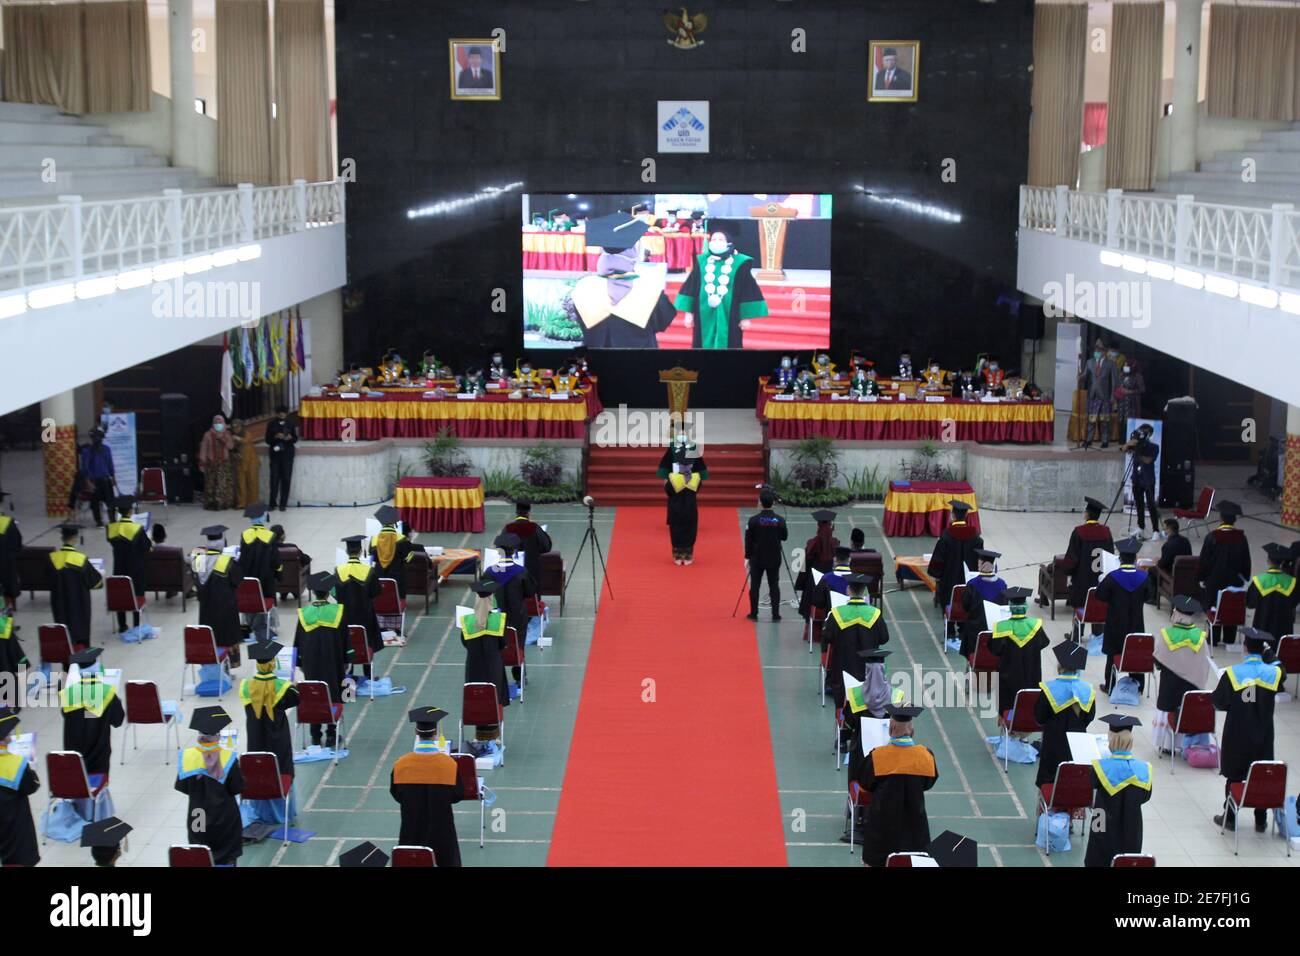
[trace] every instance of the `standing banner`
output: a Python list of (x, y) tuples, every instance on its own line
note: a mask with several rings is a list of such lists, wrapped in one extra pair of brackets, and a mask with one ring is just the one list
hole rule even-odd
[(103, 418), (103, 426), (105, 430), (105, 444), (109, 449), (112, 456), (118, 492), (124, 495), (134, 495), (136, 491), (138, 468), (136, 418), (135, 413), (108, 413)]

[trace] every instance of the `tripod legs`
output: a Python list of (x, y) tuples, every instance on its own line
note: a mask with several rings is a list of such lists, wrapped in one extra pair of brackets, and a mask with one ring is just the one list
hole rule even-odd
[(564, 585), (565, 596), (580, 563), (581, 557), (589, 542), (593, 545), (590, 554), (593, 594), (593, 609), (598, 602), (600, 586), (597, 582), (596, 573), (596, 563), (598, 557), (600, 565), (604, 586), (608, 590), (610, 599), (613, 599), (612, 587), (607, 571), (603, 551), (589, 515), (589, 523), (574, 559), (573, 567)]

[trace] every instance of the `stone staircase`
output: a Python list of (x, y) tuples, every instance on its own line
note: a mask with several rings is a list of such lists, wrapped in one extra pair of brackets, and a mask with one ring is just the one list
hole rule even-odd
[[(167, 159), (147, 148), (125, 145), (123, 138), (73, 116), (60, 114), (55, 107), (0, 102), (0, 203), (11, 205), (39, 204), (62, 195), (79, 195), (86, 199), (159, 192), (167, 188), (195, 189), (213, 185), (191, 168), (168, 166)], [(46, 183), (48, 160), (53, 160), (54, 181)]]
[[(1300, 209), (1300, 124), (1293, 124), (1289, 129), (1268, 131), (1242, 149), (1217, 153), (1213, 159), (1202, 163), (1199, 171), (1176, 173), (1156, 184), (1156, 192), (1171, 194), (1185, 193), (1193, 195), (1198, 201), (1265, 207), (1277, 202), (1295, 203)], [(1255, 160), (1255, 182), (1242, 182), (1243, 160), (1248, 158)]]

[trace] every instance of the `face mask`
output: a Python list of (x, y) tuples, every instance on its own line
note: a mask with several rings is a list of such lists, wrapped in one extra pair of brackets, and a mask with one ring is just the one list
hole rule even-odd
[(791, 365), (791, 359), (782, 359), (781, 364), (783, 368), (789, 368)]
[(1131, 372), (1131, 367), (1129, 366), (1124, 366), (1123, 370), (1126, 374)]
[(1098, 351), (1099, 352), (1094, 352), (1093, 355), (1095, 360), (1100, 360), (1102, 356), (1102, 353)]
[(492, 355), (492, 362), (495, 364), (500, 364), (502, 361), (502, 355)]
[(709, 243), (709, 248), (710, 252), (716, 255), (720, 255), (725, 254), (728, 250), (729, 244), (726, 240), (712, 239)]
[(931, 368), (931, 372), (937, 373), (939, 371), (939, 367), (936, 365), (932, 365)]
[(997, 363), (990, 363), (989, 367), (991, 368), (989, 369), (996, 371), (999, 367)]
[(531, 368), (527, 366), (521, 367), (521, 374), (527, 375), (531, 373)]
[(224, 431), (225, 425), (219, 422), (213, 424), (213, 431), (220, 432)]

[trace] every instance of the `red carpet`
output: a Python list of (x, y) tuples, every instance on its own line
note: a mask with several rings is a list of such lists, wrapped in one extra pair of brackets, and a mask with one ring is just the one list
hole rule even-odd
[[(785, 866), (783, 827), (754, 625), (745, 619), (746, 601), (734, 619), (729, 617), (743, 576), (743, 550), (735, 509), (702, 507), (695, 562), (690, 568), (673, 565), (663, 508), (618, 508), (607, 560), (614, 600), (602, 594), (548, 860), (551, 866)], [(655, 702), (643, 702), (643, 681), (654, 680)]]

